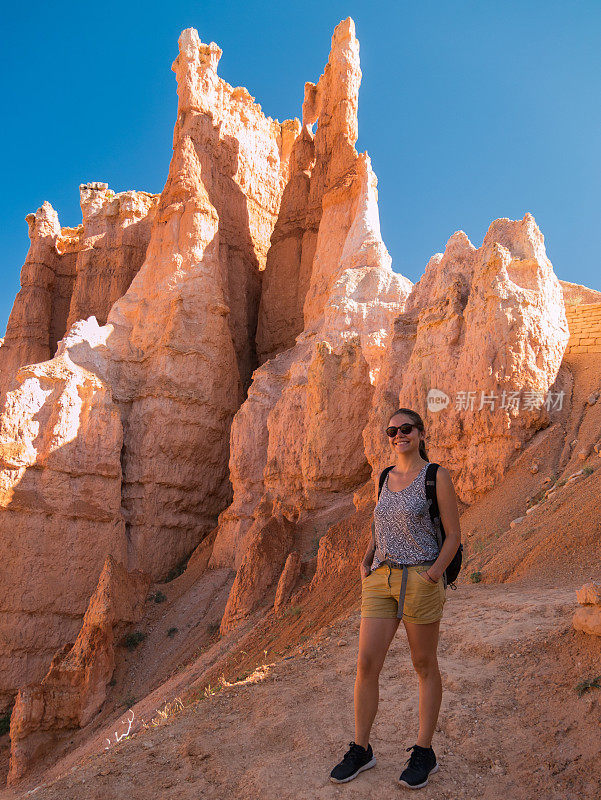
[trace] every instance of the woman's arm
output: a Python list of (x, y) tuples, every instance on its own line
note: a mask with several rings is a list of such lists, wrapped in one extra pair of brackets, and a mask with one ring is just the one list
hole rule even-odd
[(437, 469), (436, 494), (441, 520), (445, 531), (445, 539), (437, 559), (424, 574), (434, 582), (438, 581), (453, 558), (461, 542), (460, 522), (456, 496), (449, 471), (441, 466)]

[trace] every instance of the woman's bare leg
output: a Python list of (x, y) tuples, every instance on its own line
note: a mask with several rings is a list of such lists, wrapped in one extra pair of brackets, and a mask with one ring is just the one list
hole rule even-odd
[(412, 661), (419, 680), (419, 730), (416, 743), (423, 747), (430, 747), (437, 721), (442, 698), (442, 682), (437, 659), (437, 650), (440, 621), (424, 624), (403, 622), (406, 630), (410, 648)]
[(359, 649), (357, 663), (357, 673), (354, 691), (355, 725), (355, 743), (367, 748), (371, 728), (377, 712), (379, 697), (379, 675), (389, 647), (398, 627), (400, 619), (390, 618), (368, 618), (361, 618), (359, 641)]

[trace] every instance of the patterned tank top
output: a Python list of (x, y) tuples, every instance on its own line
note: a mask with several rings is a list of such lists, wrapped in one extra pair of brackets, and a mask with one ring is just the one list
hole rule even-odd
[[(405, 488), (397, 492), (391, 491), (388, 487), (388, 475), (386, 476), (378, 502), (374, 508), (375, 539), (377, 547), (371, 568), (372, 572), (388, 558), (397, 563), (411, 565), (438, 558), (439, 550), (435, 528), (430, 516), (425, 490), (425, 474), (429, 461), (422, 468), (414, 480)], [(383, 558), (377, 557), (379, 552)]]

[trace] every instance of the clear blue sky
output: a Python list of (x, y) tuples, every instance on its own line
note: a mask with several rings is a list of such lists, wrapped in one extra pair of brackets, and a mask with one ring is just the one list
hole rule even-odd
[(106, 181), (115, 192), (132, 188), (161, 192), (168, 172), (177, 103), (175, 77), (170, 68), (181, 29), (194, 26), (204, 42), (215, 41), (224, 49), (219, 72), (231, 85), (245, 85), (267, 114), (280, 120), (300, 115), (304, 81), (318, 79), (327, 58), (333, 26), (350, 14), (356, 22), (363, 77), (359, 100), (359, 151), (368, 150), (378, 177), (382, 231), (396, 270), (417, 282), (431, 254), (442, 250), (451, 233), (462, 228), (478, 247), (490, 222), (497, 217), (521, 218), (526, 211), (533, 213), (544, 235), (557, 276), (601, 290), (599, 255), (601, 152), (601, 3), (597, 0), (563, 2), (523, 0), (348, 2), (306, 0), (302, 3), (232, 2), (162, 2), (44, 3), (37, 1), (4, 4), (2, 37), (3, 165), (0, 326), (3, 334), (29, 243), (24, 217), (48, 199), (58, 212), (61, 225), (76, 226), (81, 220), (78, 185), (88, 181)]

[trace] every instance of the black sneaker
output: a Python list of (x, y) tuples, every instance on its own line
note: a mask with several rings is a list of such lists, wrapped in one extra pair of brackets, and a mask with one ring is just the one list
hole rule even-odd
[(407, 751), (413, 751), (407, 762), (408, 766), (403, 771), (398, 779), (398, 783), (403, 786), (412, 789), (418, 789), (424, 787), (428, 782), (428, 776), (438, 771), (439, 767), (432, 747), (426, 748), (417, 745), (407, 748)]
[(350, 748), (344, 756), (342, 761), (334, 767), (330, 775), (331, 782), (340, 783), (347, 782), (353, 779), (361, 772), (375, 766), (377, 762), (373, 755), (372, 746), (368, 743), (367, 749), (359, 745), (354, 742), (350, 742)]

